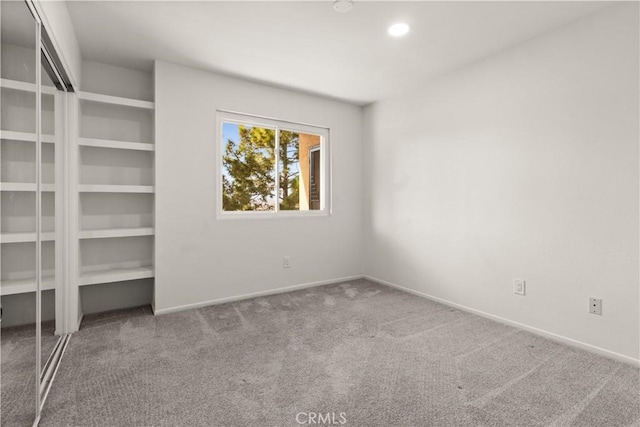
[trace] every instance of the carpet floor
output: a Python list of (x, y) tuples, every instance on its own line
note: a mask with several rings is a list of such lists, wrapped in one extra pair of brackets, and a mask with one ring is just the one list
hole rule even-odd
[[(35, 324), (22, 326), (3, 328), (0, 332), (0, 426), (29, 426), (33, 423), (35, 408), (35, 365), (36, 337)], [(54, 321), (42, 322), (41, 341), (41, 367), (45, 365), (59, 338), (53, 334), (55, 326)]]
[(369, 426), (640, 426), (640, 376), (636, 368), (574, 348), (419, 297), (363, 280), (359, 280), (153, 317), (147, 308), (87, 317), (80, 332), (74, 334), (52, 388), (40, 426), (278, 426), (322, 425)]

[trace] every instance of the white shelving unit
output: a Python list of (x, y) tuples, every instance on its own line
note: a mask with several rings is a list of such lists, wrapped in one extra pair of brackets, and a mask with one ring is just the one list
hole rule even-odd
[(78, 223), (79, 267), (78, 286), (98, 286), (104, 284), (154, 278), (154, 269), (152, 264), (154, 241), (153, 215), (154, 181), (154, 150), (153, 126), (154, 102), (82, 91), (78, 93), (79, 104), (77, 145), (78, 149)]
[[(0, 295), (4, 296), (36, 292), (35, 250), (36, 234), (35, 229), (36, 159), (35, 96), (37, 88), (35, 84), (1, 77), (0, 86), (2, 93), (2, 129), (0, 129), (0, 167), (1, 175), (0, 190), (2, 213), (1, 217), (0, 243), (2, 247), (2, 270), (0, 276)], [(43, 158), (41, 187), (42, 193), (43, 231), (40, 236), (42, 243), (42, 261), (43, 275), (41, 284), (42, 290), (52, 290), (56, 288), (55, 274), (55, 245), (56, 235), (53, 229), (55, 215), (54, 210), (56, 186), (54, 182), (55, 168), (55, 104), (56, 88), (49, 86), (42, 86), (42, 104), (44, 108), (42, 116), (43, 132), (41, 137)]]
[[(81, 321), (82, 303), (87, 295), (95, 308), (96, 295), (116, 289), (123, 305), (127, 295), (152, 295), (154, 272), (154, 208), (155, 186), (154, 102), (82, 91), (68, 97), (68, 107), (64, 107), (64, 99), (54, 87), (45, 87), (42, 93), (41, 176), (42, 240), (42, 290), (52, 290), (64, 283), (68, 316), (78, 312), (78, 321), (65, 319), (66, 330), (74, 330)], [(35, 164), (37, 140), (35, 125), (36, 85), (3, 76), (0, 80), (2, 111), (0, 134), (0, 194), (1, 198), (0, 236), (2, 267), (0, 278), (0, 294), (3, 298), (36, 291), (35, 252), (35, 207), (36, 203)], [(144, 80), (146, 85), (141, 92), (132, 87), (135, 78), (116, 88), (111, 80), (95, 90), (108, 92), (113, 89), (120, 95), (135, 92), (152, 100), (151, 80)], [(65, 123), (56, 121), (55, 108), (69, 108), (69, 134), (64, 133)], [(56, 216), (60, 206), (65, 209), (65, 216)], [(104, 284), (113, 284), (103, 290), (94, 287)], [(64, 267), (64, 273), (59, 273), (60, 261)], [(144, 297), (135, 301), (144, 302)]]

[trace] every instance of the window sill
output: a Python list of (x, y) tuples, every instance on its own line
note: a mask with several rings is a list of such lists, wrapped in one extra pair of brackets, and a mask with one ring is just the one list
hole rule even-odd
[(321, 211), (291, 211), (269, 212), (244, 211), (232, 212), (218, 212), (216, 216), (216, 220), (265, 220), (280, 219), (303, 218), (315, 218), (330, 217), (332, 213), (326, 209)]

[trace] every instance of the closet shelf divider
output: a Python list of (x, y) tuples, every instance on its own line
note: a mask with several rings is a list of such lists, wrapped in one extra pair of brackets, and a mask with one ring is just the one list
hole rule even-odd
[[(36, 84), (14, 80), (2, 78), (0, 81), (0, 87), (5, 88), (22, 91), (36, 93)], [(51, 86), (41, 86), (41, 93), (50, 95), (54, 95), (56, 91), (56, 88)]]
[[(1, 130), (0, 133), (0, 139), (7, 140), (11, 140), (29, 142), (36, 142), (36, 133)], [(44, 134), (40, 137), (43, 143), (55, 143), (55, 136), (50, 134)]]
[[(0, 234), (0, 243), (4, 244), (7, 243), (17, 243), (36, 242), (36, 232), (7, 232)], [(48, 232), (41, 232), (41, 241), (55, 241), (55, 232), (52, 231)]]
[[(4, 191), (27, 192), (36, 192), (36, 183), (4, 182), (0, 183), (0, 191)], [(50, 184), (41, 184), (41, 190), (44, 192), (55, 192), (55, 184)]]
[(79, 239), (92, 239), (109, 238), (126, 237), (147, 236), (151, 236), (155, 233), (153, 227), (141, 227), (137, 228), (115, 228), (105, 229), (85, 230), (81, 230), (79, 233)]
[[(36, 291), (36, 278), (28, 278), (26, 279), (9, 279), (0, 281), (0, 295), (4, 296), (32, 292)], [(51, 276), (43, 276), (40, 289), (47, 290), (55, 289), (55, 277)]]
[(154, 278), (154, 270), (152, 266), (142, 266), (144, 267), (122, 268), (118, 268), (99, 271), (85, 272), (80, 274), (80, 286), (83, 286), (132, 280), (148, 278)]
[(87, 92), (80, 91), (78, 94), (78, 98), (81, 100), (118, 105), (152, 110), (155, 108), (155, 103), (150, 101), (146, 101), (128, 98), (99, 94)]
[(114, 185), (92, 184), (80, 184), (77, 190), (81, 193), (154, 193), (155, 189), (154, 186), (123, 185)]
[(155, 146), (151, 143), (145, 143), (133, 142), (114, 140), (109, 140), (93, 138), (88, 138), (81, 137), (79, 140), (79, 145), (85, 147), (113, 148), (114, 149), (136, 150), (143, 151), (155, 151)]

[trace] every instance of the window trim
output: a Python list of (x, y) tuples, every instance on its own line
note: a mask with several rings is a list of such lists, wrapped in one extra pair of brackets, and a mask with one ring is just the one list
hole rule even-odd
[[(216, 187), (216, 219), (262, 219), (324, 217), (332, 215), (332, 182), (331, 173), (332, 165), (330, 145), (330, 131), (329, 127), (301, 123), (218, 109), (216, 113), (216, 135), (215, 139), (216, 161), (215, 171), (216, 175), (215, 183)], [(223, 211), (222, 173), (223, 127), (224, 122), (248, 125), (272, 129), (276, 130), (276, 149), (279, 150), (279, 130), (283, 130), (310, 134), (320, 136), (321, 164), (321, 177), (320, 181), (321, 205), (320, 210), (280, 210), (278, 201), (274, 211)], [(279, 201), (279, 182), (278, 155), (276, 151), (276, 170), (275, 189)]]

